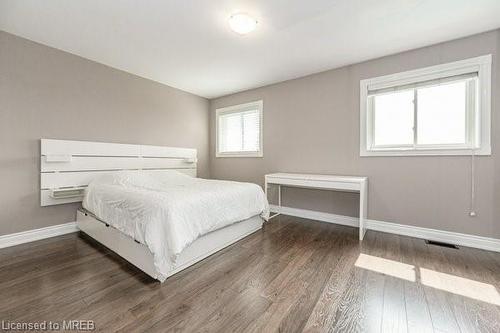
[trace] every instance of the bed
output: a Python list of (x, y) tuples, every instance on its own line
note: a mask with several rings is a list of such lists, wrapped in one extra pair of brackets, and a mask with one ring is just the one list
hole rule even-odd
[(264, 192), (257, 184), (196, 178), (196, 151), (191, 149), (54, 140), (42, 140), (41, 183), (41, 205), (84, 201), (77, 213), (77, 224), (80, 230), (112, 250), (150, 276), (162, 282), (170, 276), (260, 229), (269, 215), (269, 207)]

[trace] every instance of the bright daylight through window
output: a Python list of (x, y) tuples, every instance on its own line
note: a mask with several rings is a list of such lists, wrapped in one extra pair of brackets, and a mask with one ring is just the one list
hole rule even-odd
[(361, 156), (434, 155), (448, 155), (477, 154), (490, 154), (490, 126), (489, 122), (490, 110), (489, 103), (491, 74), (491, 58), (487, 56), (459, 62), (436, 66), (414, 71), (361, 81)]
[(262, 109), (263, 105), (262, 101), (233, 106), (216, 110), (217, 126), (217, 157), (262, 157)]

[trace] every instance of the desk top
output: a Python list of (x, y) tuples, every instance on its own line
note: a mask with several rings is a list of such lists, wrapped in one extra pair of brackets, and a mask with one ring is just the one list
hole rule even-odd
[(367, 181), (367, 177), (354, 176), (338, 175), (333, 175), (311, 174), (289, 173), (274, 173), (265, 175), (266, 178), (281, 178), (298, 180), (315, 181), (328, 181), (337, 182), (358, 183), (362, 183)]

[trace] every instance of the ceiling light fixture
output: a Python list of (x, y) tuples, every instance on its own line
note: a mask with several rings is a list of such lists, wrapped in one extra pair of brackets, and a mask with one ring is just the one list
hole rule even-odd
[(238, 13), (230, 16), (229, 21), (229, 25), (232, 30), (237, 33), (243, 35), (255, 30), (255, 29), (257, 25), (258, 21), (249, 15), (244, 13)]

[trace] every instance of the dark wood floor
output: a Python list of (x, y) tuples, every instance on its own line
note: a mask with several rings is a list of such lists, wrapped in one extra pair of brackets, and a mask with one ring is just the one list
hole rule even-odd
[(188, 331), (227, 332), (237, 331), (264, 332), (331, 331), (348, 332), (500, 332), (500, 254), (466, 248), (458, 250), (427, 245), (422, 240), (369, 231), (361, 244), (357, 239), (357, 229), (282, 216), (254, 234), (159, 284), (108, 250), (82, 235), (72, 234), (0, 250), (0, 319), (20, 322), (76, 320), (93, 320), (99, 331), (144, 332)]

